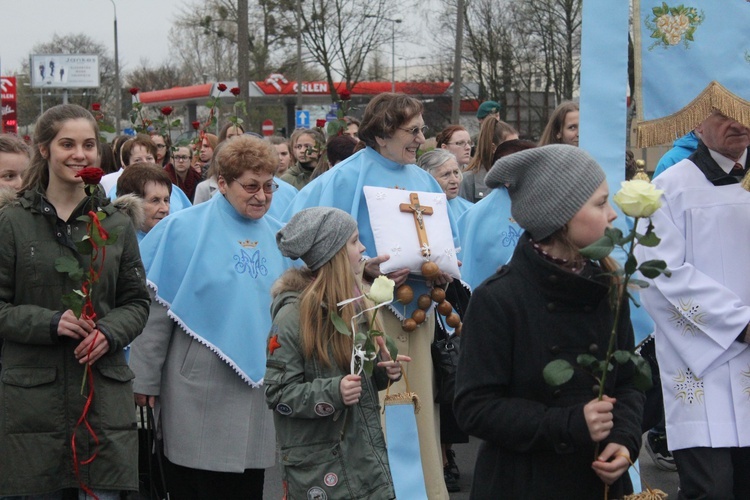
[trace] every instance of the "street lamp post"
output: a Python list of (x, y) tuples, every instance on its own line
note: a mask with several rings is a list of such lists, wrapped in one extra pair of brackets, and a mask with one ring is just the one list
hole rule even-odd
[(380, 19), (391, 22), (392, 30), (391, 43), (392, 41), (392, 64), (391, 87), (391, 91), (395, 93), (395, 25), (402, 22), (402, 19), (394, 19), (386, 17), (381, 17), (373, 15), (365, 15), (364, 18), (369, 18)]
[(116, 5), (114, 0), (110, 0), (113, 6), (114, 12), (114, 46), (115, 68), (116, 90), (116, 105), (115, 122), (116, 134), (120, 136), (121, 128), (120, 130), (121, 104), (121, 93), (122, 93), (120, 81), (119, 55), (118, 44), (118, 37), (117, 20)]

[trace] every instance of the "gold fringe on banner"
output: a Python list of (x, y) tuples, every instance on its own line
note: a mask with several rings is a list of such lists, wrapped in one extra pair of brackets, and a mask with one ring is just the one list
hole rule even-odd
[(640, 122), (636, 124), (637, 134), (637, 147), (648, 147), (658, 145), (668, 144), (692, 130), (715, 110), (736, 120), (746, 126), (750, 127), (750, 102), (740, 98), (729, 91), (716, 81), (712, 81), (696, 98), (681, 110), (671, 115), (654, 120)]

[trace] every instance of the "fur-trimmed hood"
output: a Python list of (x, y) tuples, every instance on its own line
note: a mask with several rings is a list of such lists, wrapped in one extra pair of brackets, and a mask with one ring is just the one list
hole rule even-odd
[(306, 267), (301, 268), (289, 268), (279, 277), (273, 285), (271, 291), (272, 297), (275, 298), (284, 293), (292, 292), (297, 294), (301, 293), (304, 289), (313, 279), (312, 272)]
[(145, 220), (145, 215), (143, 206), (144, 200), (135, 194), (126, 194), (118, 197), (113, 201), (113, 205), (121, 212), (129, 217), (136, 231), (140, 230)]
[[(145, 220), (145, 216), (143, 206), (143, 200), (135, 194), (128, 194), (119, 197), (113, 201), (113, 205), (116, 209), (129, 217), (135, 229), (139, 231)], [(17, 192), (10, 188), (0, 188), (0, 210), (8, 206), (17, 203), (20, 199)]]
[(0, 209), (10, 205), (18, 200), (18, 196), (17, 192), (13, 189), (8, 187), (0, 188)]

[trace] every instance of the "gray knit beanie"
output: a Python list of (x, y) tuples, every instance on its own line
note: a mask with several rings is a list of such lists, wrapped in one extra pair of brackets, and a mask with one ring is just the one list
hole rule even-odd
[(488, 187), (493, 188), (507, 184), (511, 202), (511, 213), (518, 224), (530, 233), (533, 239), (539, 241), (549, 236), (570, 221), (606, 178), (604, 171), (586, 151), (577, 147), (563, 144), (554, 144), (526, 150), (511, 154), (498, 160), (486, 175), (485, 182)]
[(276, 235), (277, 244), (282, 254), (295, 260), (301, 258), (312, 272), (319, 269), (335, 255), (346, 243), (357, 228), (357, 223), (349, 214), (342, 210), (330, 207), (313, 207), (301, 211), (295, 214), (289, 221)]

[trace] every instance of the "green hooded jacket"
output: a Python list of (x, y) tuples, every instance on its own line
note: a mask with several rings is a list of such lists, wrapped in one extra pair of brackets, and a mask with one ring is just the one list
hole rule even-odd
[(267, 404), (273, 411), (283, 479), (290, 499), (305, 498), (350, 499), (387, 500), (395, 497), (380, 419), (377, 387), (388, 383), (383, 369), (377, 367), (372, 378), (363, 376), (361, 400), (353, 406), (345, 406), (341, 398), (339, 383), (346, 373), (337, 366), (325, 367), (316, 359), (305, 359), (300, 342), (298, 296), (304, 281), (299, 270), (293, 269), (283, 275), (275, 287), (275, 295), (272, 307), (273, 326), (270, 335), (265, 378)]
[[(86, 222), (76, 220), (84, 211), (88, 198), (77, 207), (67, 222), (59, 220), (53, 206), (38, 192), (26, 191), (20, 199), (7, 200), (0, 212), (0, 336), (4, 339), (0, 383), (0, 496), (40, 494), (78, 486), (74, 471), (71, 438), (87, 399), (80, 394), (85, 367), (77, 362), (74, 352), (79, 340), (57, 336), (58, 323), (65, 308), (61, 296), (81, 287), (80, 283), (55, 270), (55, 259), (65, 255), (76, 257), (84, 268), (88, 268), (89, 255), (79, 255), (74, 244), (86, 234)], [(95, 202), (107, 216), (101, 224), (109, 233), (119, 226), (123, 228), (115, 244), (108, 246), (100, 279), (92, 289), (98, 327), (108, 340), (110, 350), (92, 365), (94, 395), (87, 419), (100, 442), (98, 449), (83, 423), (76, 431), (76, 451), (81, 462), (96, 454), (91, 464), (79, 466), (81, 480), (93, 489), (138, 490), (137, 433), (131, 381), (134, 375), (127, 365), (123, 350), (142, 330), (147, 320), (150, 302), (134, 229), (129, 218), (118, 210), (102, 195)]]

